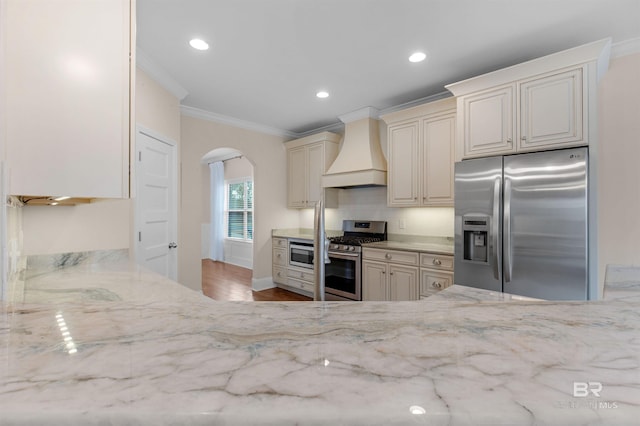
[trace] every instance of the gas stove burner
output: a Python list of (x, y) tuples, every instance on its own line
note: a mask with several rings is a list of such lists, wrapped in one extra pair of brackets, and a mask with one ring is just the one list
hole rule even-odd
[(339, 236), (337, 237), (333, 237), (329, 239), (332, 244), (336, 244), (354, 246), (359, 246), (366, 243), (377, 242), (383, 240), (378, 237), (365, 237), (343, 236)]

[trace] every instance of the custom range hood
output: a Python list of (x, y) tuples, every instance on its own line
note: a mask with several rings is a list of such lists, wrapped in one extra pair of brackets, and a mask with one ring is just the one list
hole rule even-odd
[(345, 125), (345, 132), (343, 141), (337, 157), (326, 173), (322, 178), (322, 186), (326, 188), (340, 188), (370, 186), (386, 186), (387, 165), (380, 145), (378, 123), (378, 110), (368, 107), (338, 117)]

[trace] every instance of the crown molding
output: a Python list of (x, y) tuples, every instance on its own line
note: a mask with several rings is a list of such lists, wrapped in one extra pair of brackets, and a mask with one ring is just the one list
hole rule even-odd
[(156, 63), (138, 47), (136, 50), (136, 65), (147, 74), (155, 81), (181, 101), (190, 93), (182, 86), (163, 68)]
[(180, 108), (182, 115), (228, 125), (244, 129), (286, 138), (298, 138), (299, 134), (297, 133), (260, 124), (204, 110), (198, 108), (181, 105)]
[(410, 108), (443, 99), (454, 96), (448, 91), (444, 91), (439, 93), (421, 98), (401, 104), (393, 106), (383, 109), (379, 111), (381, 117), (382, 116), (394, 112)]
[(369, 106), (338, 116), (338, 117), (344, 124), (348, 123), (365, 118), (378, 119), (379, 115), (378, 109)]
[(640, 53), (640, 37), (626, 40), (612, 44), (611, 57), (616, 58), (633, 54)]

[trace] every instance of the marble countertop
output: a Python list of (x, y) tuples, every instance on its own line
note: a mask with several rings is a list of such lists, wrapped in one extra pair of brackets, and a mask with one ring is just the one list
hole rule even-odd
[[(303, 239), (312, 241), (314, 238), (313, 229), (299, 228), (295, 228), (291, 229), (272, 229), (272, 237), (286, 238)], [(325, 232), (328, 237), (338, 236), (343, 234), (343, 231), (333, 230), (326, 230)]]
[[(437, 254), (450, 255), (454, 255), (454, 248), (453, 241), (444, 237), (423, 237), (404, 235), (391, 235), (389, 239), (390, 240), (364, 244), (363, 247), (374, 248), (412, 251), (427, 252)], [(272, 230), (272, 237), (313, 240), (313, 229), (296, 228), (294, 229), (276, 229)], [(328, 237), (339, 236), (343, 234), (343, 231), (331, 230), (326, 231)]]
[(436, 254), (450, 255), (454, 255), (454, 248), (453, 244), (441, 243), (416, 242), (414, 241), (404, 241), (389, 240), (364, 244), (363, 247), (368, 248), (390, 249), (399, 250), (425, 252)]
[[(497, 424), (636, 424), (640, 412), (640, 302), (635, 298), (593, 302), (554, 302), (510, 299), (480, 290), (454, 286), (427, 300), (412, 302), (216, 302), (122, 260), (87, 266), (82, 264), (35, 274), (25, 281), (24, 302), (4, 305), (0, 311), (0, 424), (166, 424), (283, 425), (306, 424), (392, 425), (417, 424), (456, 425)], [(625, 275), (628, 281), (640, 282), (640, 269)]]

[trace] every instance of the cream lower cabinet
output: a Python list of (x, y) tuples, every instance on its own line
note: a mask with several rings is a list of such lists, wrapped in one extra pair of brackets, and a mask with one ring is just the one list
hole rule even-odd
[(452, 285), (453, 283), (453, 256), (428, 253), (420, 253), (420, 299), (426, 298)]
[(455, 151), (456, 105), (455, 100), (451, 98), (385, 115), (382, 117), (387, 124), (388, 156), (387, 192), (388, 196), (387, 205), (395, 207), (438, 206), (453, 206), (454, 198), (453, 192)]
[(2, 101), (5, 107), (6, 160), (9, 171), (9, 193), (13, 195), (129, 198), (129, 172), (131, 107), (130, 103), (133, 78), (135, 36), (130, 26), (135, 22), (135, 9), (128, 0), (57, 1), (41, 0), (13, 1), (5, 2), (0, 18), (3, 31), (4, 68), (2, 74), (4, 91)]
[(329, 132), (321, 133), (292, 141), (286, 142), (288, 171), (287, 196), (287, 204), (289, 208), (304, 208), (313, 207), (325, 194), (325, 207), (337, 207), (337, 190), (333, 188), (323, 189), (321, 179), (336, 158), (339, 146), (340, 136)]
[(272, 237), (272, 280), (280, 287), (302, 294), (306, 296), (313, 297), (314, 287), (314, 272), (312, 269), (289, 266), (288, 259), (288, 238)]
[[(365, 249), (363, 251), (362, 271), (363, 301), (401, 301), (418, 300), (419, 273), (418, 262), (418, 253), (392, 250)], [(394, 263), (395, 260), (402, 263)]]

